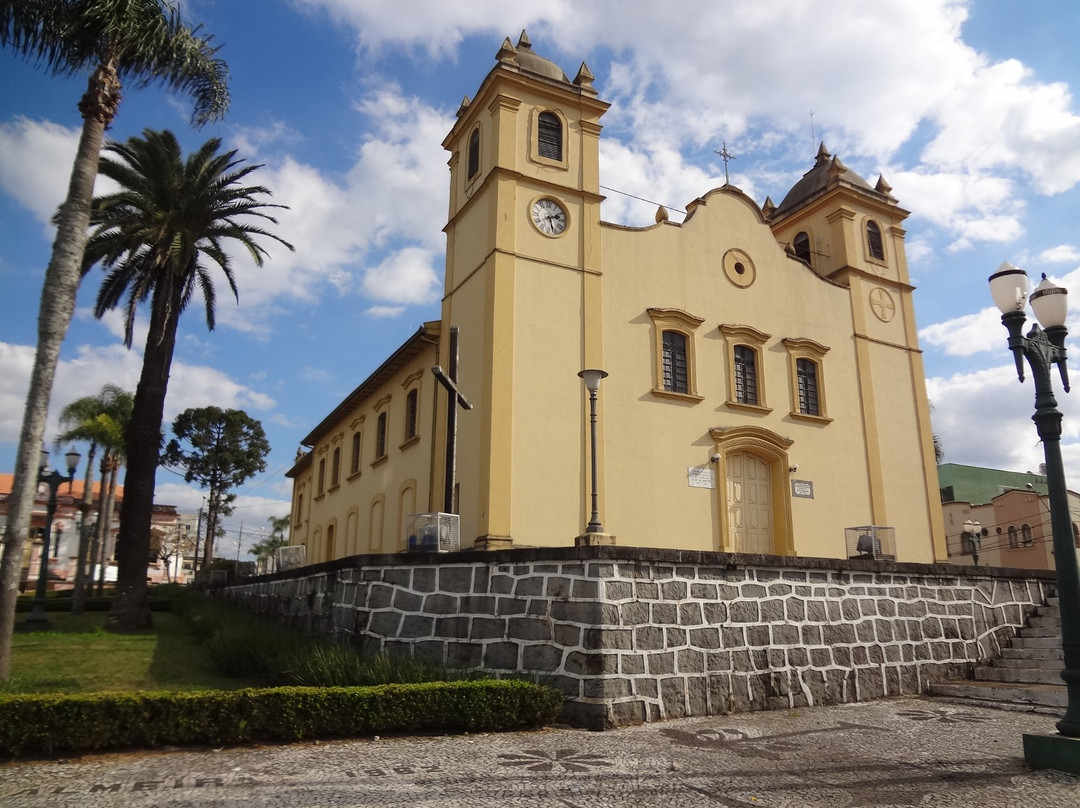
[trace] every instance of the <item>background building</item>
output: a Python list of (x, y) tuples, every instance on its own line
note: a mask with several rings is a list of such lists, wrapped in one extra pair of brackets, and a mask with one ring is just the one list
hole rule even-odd
[[(965, 522), (978, 522), (980, 539), (978, 550), (980, 565), (1032, 569), (1055, 569), (1049, 504), (1045, 473), (1014, 472), (957, 464), (944, 464), (939, 467), (942, 502), (949, 562), (961, 564), (975, 563)], [(1068, 495), (1075, 546), (1080, 547), (1080, 494), (1069, 490)]]
[[(851, 527), (886, 526), (884, 555), (925, 563), (947, 557), (929, 415), (901, 225), (906, 215), (882, 177), (872, 187), (821, 146), (809, 172), (776, 205), (769, 199), (761, 206), (729, 184), (690, 202), (682, 224), (659, 208), (654, 227), (632, 228), (600, 221), (599, 142), (604, 111), (586, 64), (571, 81), (559, 67), (534, 53), (524, 34), (516, 46), (506, 40), (474, 98), (466, 97), (442, 146), (449, 152), (450, 186), (442, 321), (427, 323), (302, 441), (306, 449), (290, 472), (294, 482), (292, 544), (306, 544), (308, 563), (364, 552), (396, 552), (406, 549), (409, 514), (446, 510), (444, 491), (449, 490), (465, 547), (561, 546), (580, 540), (628, 545), (824, 557), (853, 556)], [(459, 332), (458, 389), (474, 408), (457, 412), (456, 479), (448, 486), (448, 395), (430, 371), (433, 365), (451, 368), (451, 332)], [(601, 529), (582, 537), (591, 515), (589, 398), (578, 373), (588, 367), (607, 371), (598, 395), (597, 498)]]

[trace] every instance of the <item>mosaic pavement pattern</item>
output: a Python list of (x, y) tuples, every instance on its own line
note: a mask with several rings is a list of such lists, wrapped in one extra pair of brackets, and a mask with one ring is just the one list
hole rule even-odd
[(164, 808), (257, 808), (261, 806), (369, 806), (583, 808), (614, 806), (741, 806), (887, 808), (891, 806), (1028, 806), (1074, 808), (1080, 805), (1080, 776), (1028, 769), (1022, 758), (1022, 733), (1049, 733), (1055, 719), (1040, 715), (961, 707), (915, 698), (834, 707), (678, 720), (600, 733), (566, 729), (470, 736), (405, 737), (207, 750), (169, 750), (84, 756), (76, 759), (8, 762), (0, 765), (0, 804), (3, 808), (153, 806)]

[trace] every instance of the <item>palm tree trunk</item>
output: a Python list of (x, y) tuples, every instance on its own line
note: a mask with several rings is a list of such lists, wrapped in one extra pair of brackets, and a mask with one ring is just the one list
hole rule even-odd
[(99, 597), (103, 596), (107, 565), (109, 554), (109, 541), (113, 519), (115, 495), (120, 464), (118, 458), (114, 455), (110, 455), (108, 469), (109, 476), (107, 490), (99, 521), (97, 558), (98, 572), (96, 587), (96, 593)]
[(93, 463), (97, 449), (96, 444), (91, 443), (88, 453), (86, 474), (84, 480), (84, 490), (83, 499), (79, 507), (81, 515), (72, 604), (72, 614), (80, 614), (84, 613), (86, 588), (86, 565), (90, 541), (89, 514), (91, 510), (93, 497), (92, 482), (94, 467)]
[(151, 623), (146, 576), (149, 558), (155, 479), (159, 458), (164, 405), (182, 302), (180, 283), (175, 272), (156, 289), (152, 299), (150, 323), (139, 382), (135, 393), (133, 409), (127, 435), (127, 464), (116, 551), (118, 574), (115, 596), (106, 620), (107, 631), (129, 633), (148, 628)]
[[(73, 315), (89, 221), (93, 189), (106, 122), (103, 117), (84, 113), (84, 121), (66, 198), (58, 210), (56, 235), (44, 280), (39, 309), (37, 348), (23, 416), (11, 494), (8, 501), (9, 515), (4, 534), (4, 552), (0, 567), (0, 681), (6, 680), (10, 673), (11, 649), (19, 575), (38, 478), (38, 468), (50, 397), (61, 346)], [(97, 90), (95, 81), (101, 82), (96, 72), (91, 78), (84, 101)]]

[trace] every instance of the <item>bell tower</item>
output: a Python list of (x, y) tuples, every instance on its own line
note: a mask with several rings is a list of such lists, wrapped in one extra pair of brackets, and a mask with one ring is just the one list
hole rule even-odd
[[(545, 516), (515, 507), (514, 487), (533, 485), (540, 475), (580, 467), (579, 457), (552, 445), (540, 458), (528, 456), (539, 424), (578, 422), (581, 408), (579, 369), (600, 365), (600, 263), (599, 120), (609, 106), (597, 98), (592, 74), (583, 62), (572, 82), (557, 65), (535, 53), (524, 31), (516, 46), (505, 40), (495, 57), (496, 63), (472, 98), (466, 95), (443, 145), (449, 153), (450, 187), (440, 355), (446, 356), (451, 325), (460, 331), (459, 386), (477, 407), (459, 420), (457, 505), (463, 542), (474, 536), (477, 547), (495, 549), (510, 545)], [(445, 424), (446, 397), (439, 397), (437, 424)], [(432, 490), (442, 490), (443, 470), (437, 469)], [(438, 426), (437, 442), (445, 442), (445, 427)]]
[[(918, 342), (911, 284), (909, 280), (902, 224), (910, 212), (900, 207), (883, 175), (873, 187), (820, 144), (814, 166), (792, 188), (777, 208), (768, 199), (762, 209), (777, 239), (792, 257), (805, 262), (819, 275), (849, 288), (868, 467), (871, 479), (871, 514), (874, 524), (887, 526), (891, 516), (909, 507), (894, 492), (903, 491), (902, 481), (917, 475), (925, 482), (925, 502), (935, 503), (939, 498), (936, 463), (922, 356)], [(931, 508), (928, 517), (932, 527), (935, 557), (943, 561), (947, 559), (941, 510)], [(898, 435), (919, 434), (919, 445), (904, 445)], [(875, 376), (891, 380), (889, 384), (874, 384)]]

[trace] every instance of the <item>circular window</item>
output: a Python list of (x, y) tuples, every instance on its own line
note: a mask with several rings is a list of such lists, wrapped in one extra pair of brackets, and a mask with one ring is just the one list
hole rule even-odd
[(728, 280), (738, 287), (745, 288), (750, 286), (756, 278), (756, 270), (752, 261), (746, 253), (738, 249), (731, 249), (723, 256), (723, 269)]

